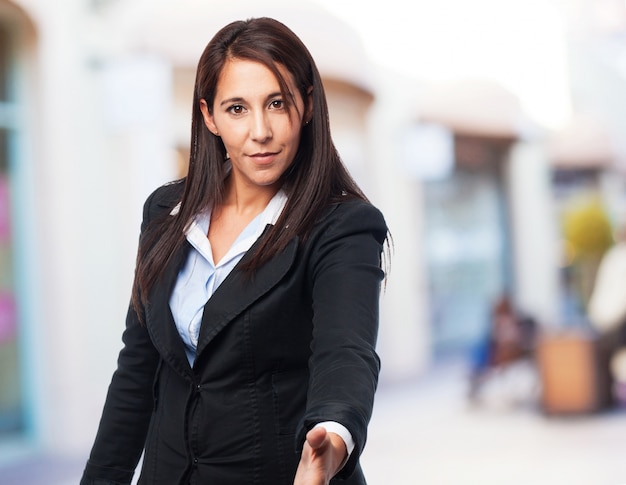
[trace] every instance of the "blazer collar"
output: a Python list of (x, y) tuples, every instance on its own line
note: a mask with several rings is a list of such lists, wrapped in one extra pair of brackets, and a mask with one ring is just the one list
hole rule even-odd
[(186, 240), (182, 247), (176, 251), (161, 280), (156, 283), (150, 293), (146, 313), (146, 323), (153, 342), (163, 359), (167, 361), (171, 366), (175, 370), (182, 376), (192, 380), (191, 368), (185, 352), (183, 341), (178, 333), (169, 305), (169, 297), (178, 274), (179, 269), (184, 262), (191, 247)]
[[(197, 358), (215, 336), (243, 311), (274, 287), (286, 274), (295, 260), (299, 240), (296, 236), (283, 251), (256, 271), (252, 277), (240, 269), (241, 264), (245, 262), (258, 244), (258, 240), (217, 289), (205, 305), (199, 337), (197, 351)], [(169, 299), (180, 269), (191, 247), (186, 240), (182, 247), (175, 253), (162, 278), (150, 292), (149, 303), (146, 309), (148, 329), (154, 344), (161, 355), (178, 374), (193, 382), (194, 376), (186, 356), (184, 345), (176, 327), (169, 305)]]
[(261, 267), (252, 276), (242, 271), (240, 267), (254, 251), (259, 242), (258, 240), (239, 263), (217, 289), (204, 308), (197, 349), (197, 358), (220, 331), (224, 329), (230, 322), (256, 301), (268, 292), (283, 279), (295, 260), (298, 246), (298, 237), (292, 239), (285, 249)]

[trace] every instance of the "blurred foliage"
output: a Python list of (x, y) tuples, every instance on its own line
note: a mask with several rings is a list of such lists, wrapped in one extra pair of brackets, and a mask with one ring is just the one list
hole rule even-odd
[(614, 243), (613, 234), (611, 223), (603, 206), (599, 200), (594, 198), (577, 204), (566, 210), (563, 216), (563, 233), (571, 252), (573, 262), (580, 262), (592, 260), (599, 260), (602, 256)]

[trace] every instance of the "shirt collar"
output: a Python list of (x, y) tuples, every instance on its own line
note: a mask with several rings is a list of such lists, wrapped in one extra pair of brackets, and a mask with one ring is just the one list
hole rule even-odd
[[(223, 258), (220, 265), (228, 260), (233, 255), (230, 253), (239, 254), (246, 251), (262, 233), (268, 224), (275, 224), (283, 210), (288, 199), (284, 191), (281, 188), (273, 197), (262, 212), (243, 230), (241, 235), (228, 253), (227, 257)], [(186, 238), (192, 246), (204, 256), (208, 260), (213, 263), (212, 257), (212, 253), (207, 236), (210, 222), (211, 212), (212, 211), (208, 210), (195, 216), (194, 219), (185, 232)]]

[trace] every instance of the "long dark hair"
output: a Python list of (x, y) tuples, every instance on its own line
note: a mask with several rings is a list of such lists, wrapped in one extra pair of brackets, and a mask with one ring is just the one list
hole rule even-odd
[(294, 160), (283, 176), (282, 186), (288, 197), (288, 201), (277, 223), (269, 230), (243, 268), (253, 271), (282, 250), (296, 234), (305, 240), (325, 207), (341, 198), (354, 198), (367, 199), (343, 165), (331, 138), (327, 103), (320, 75), (310, 53), (303, 43), (288, 27), (271, 18), (257, 18), (231, 23), (220, 30), (207, 45), (198, 63), (193, 98), (190, 157), (188, 174), (185, 180), (180, 209), (176, 215), (165, 214), (163, 218), (151, 222), (140, 242), (133, 291), (133, 304), (137, 312), (146, 303), (149, 290), (161, 276), (176, 249), (183, 242), (185, 229), (200, 211), (223, 203), (227, 166), (224, 162), (227, 155), (221, 139), (210, 132), (205, 126), (200, 108), (200, 101), (204, 99), (212, 109), (219, 76), (226, 61), (233, 58), (250, 60), (262, 63), (274, 73), (290, 109), (295, 109), (285, 81), (277, 66), (284, 66), (292, 76), (302, 99), (312, 98), (312, 119), (302, 130), (300, 144)]

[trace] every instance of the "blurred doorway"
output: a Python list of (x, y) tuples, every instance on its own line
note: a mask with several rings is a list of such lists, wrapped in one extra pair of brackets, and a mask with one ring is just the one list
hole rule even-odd
[(461, 135), (455, 134), (454, 139), (455, 170), (445, 179), (426, 182), (424, 187), (425, 207), (424, 245), (429, 284), (429, 302), (433, 353), (435, 357), (463, 354), (486, 334), (489, 324), (492, 305), (499, 296), (512, 290), (510, 234), (507, 195), (503, 176), (511, 140)]

